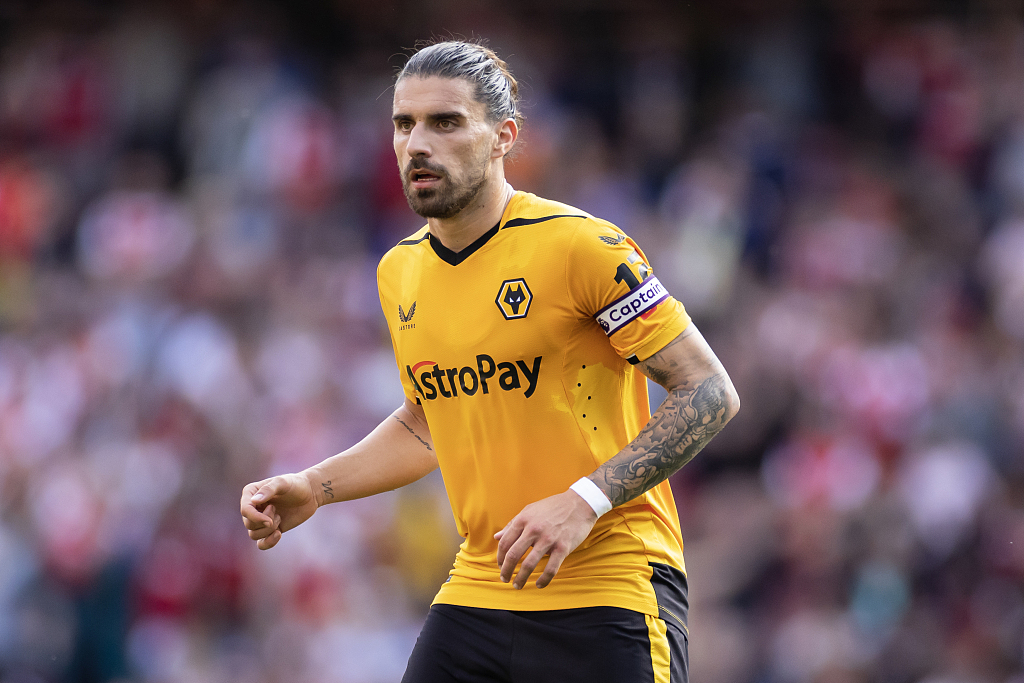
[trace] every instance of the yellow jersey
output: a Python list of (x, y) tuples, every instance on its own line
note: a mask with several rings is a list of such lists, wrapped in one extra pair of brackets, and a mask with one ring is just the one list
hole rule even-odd
[(663, 290), (641, 249), (617, 227), (573, 207), (517, 191), (497, 225), (459, 253), (445, 248), (426, 226), (387, 252), (378, 267), (378, 286), (406, 396), (423, 407), (459, 533), (464, 537), (448, 579), (435, 598), (435, 603), (513, 610), (537, 610), (613, 606), (658, 616), (649, 563), (664, 563), (684, 571), (681, 536), (675, 503), (667, 481), (602, 516), (586, 540), (566, 558), (552, 582), (542, 590), (533, 584), (546, 559), (521, 591), (500, 581), (495, 534), (528, 504), (563, 491), (616, 454), (634, 438), (651, 417), (645, 377), (632, 366), (662, 349), (691, 322), (682, 305)]

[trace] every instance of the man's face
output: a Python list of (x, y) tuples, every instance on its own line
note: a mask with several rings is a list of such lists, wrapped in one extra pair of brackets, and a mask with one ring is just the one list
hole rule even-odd
[(484, 105), (475, 99), (472, 84), (464, 79), (406, 77), (396, 83), (393, 109), (394, 145), (406, 197), (412, 210), (423, 217), (444, 219), (454, 217), (477, 196), (489, 178), (496, 127), (488, 121)]

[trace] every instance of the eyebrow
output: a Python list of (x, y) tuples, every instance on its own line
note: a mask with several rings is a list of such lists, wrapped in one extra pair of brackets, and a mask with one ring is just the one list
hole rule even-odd
[[(429, 122), (432, 122), (447, 119), (465, 119), (467, 115), (459, 111), (449, 111), (429, 114), (424, 118)], [(401, 113), (397, 113), (392, 118), (394, 122), (407, 121), (411, 121), (415, 118), (409, 114)]]

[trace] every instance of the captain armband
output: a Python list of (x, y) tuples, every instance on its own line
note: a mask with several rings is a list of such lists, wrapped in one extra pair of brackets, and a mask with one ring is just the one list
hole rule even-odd
[(599, 325), (609, 337), (628, 323), (642, 316), (670, 297), (656, 276), (650, 276), (628, 293), (600, 311), (594, 316)]

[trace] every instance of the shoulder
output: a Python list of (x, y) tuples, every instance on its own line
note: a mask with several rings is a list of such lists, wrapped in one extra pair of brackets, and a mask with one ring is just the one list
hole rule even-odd
[(402, 267), (411, 259), (420, 258), (424, 248), (428, 248), (429, 226), (425, 225), (407, 238), (403, 239), (385, 253), (378, 265), (378, 277), (392, 267)]
[(559, 229), (569, 229), (575, 234), (583, 236), (588, 235), (599, 239), (603, 236), (614, 241), (623, 241), (617, 236), (624, 235), (623, 231), (609, 221), (596, 217), (585, 211), (571, 205), (543, 198), (524, 192), (517, 192), (502, 227), (508, 227), (544, 223), (544, 230)]
[(422, 242), (427, 239), (429, 230), (429, 225), (424, 225), (410, 236), (400, 241), (391, 251), (406, 246), (414, 246)]
[(551, 215), (561, 215), (579, 217), (593, 217), (587, 212), (568, 204), (540, 197), (534, 194), (523, 191), (516, 191), (509, 207), (510, 218), (517, 217)]
[(514, 196), (503, 219), (502, 228), (507, 228), (544, 223), (553, 223), (544, 227), (550, 228), (557, 224), (577, 224), (584, 220), (593, 218), (589, 213), (570, 205), (542, 198), (530, 193), (518, 191)]
[[(503, 219), (502, 230), (517, 233), (535, 242), (543, 244), (557, 253), (565, 254), (576, 250), (583, 236), (591, 235), (591, 240), (598, 244), (597, 235), (605, 235), (614, 240), (619, 232), (611, 223), (598, 218), (572, 205), (541, 198), (529, 193), (517, 192)], [(589, 241), (584, 237), (582, 241)]]

